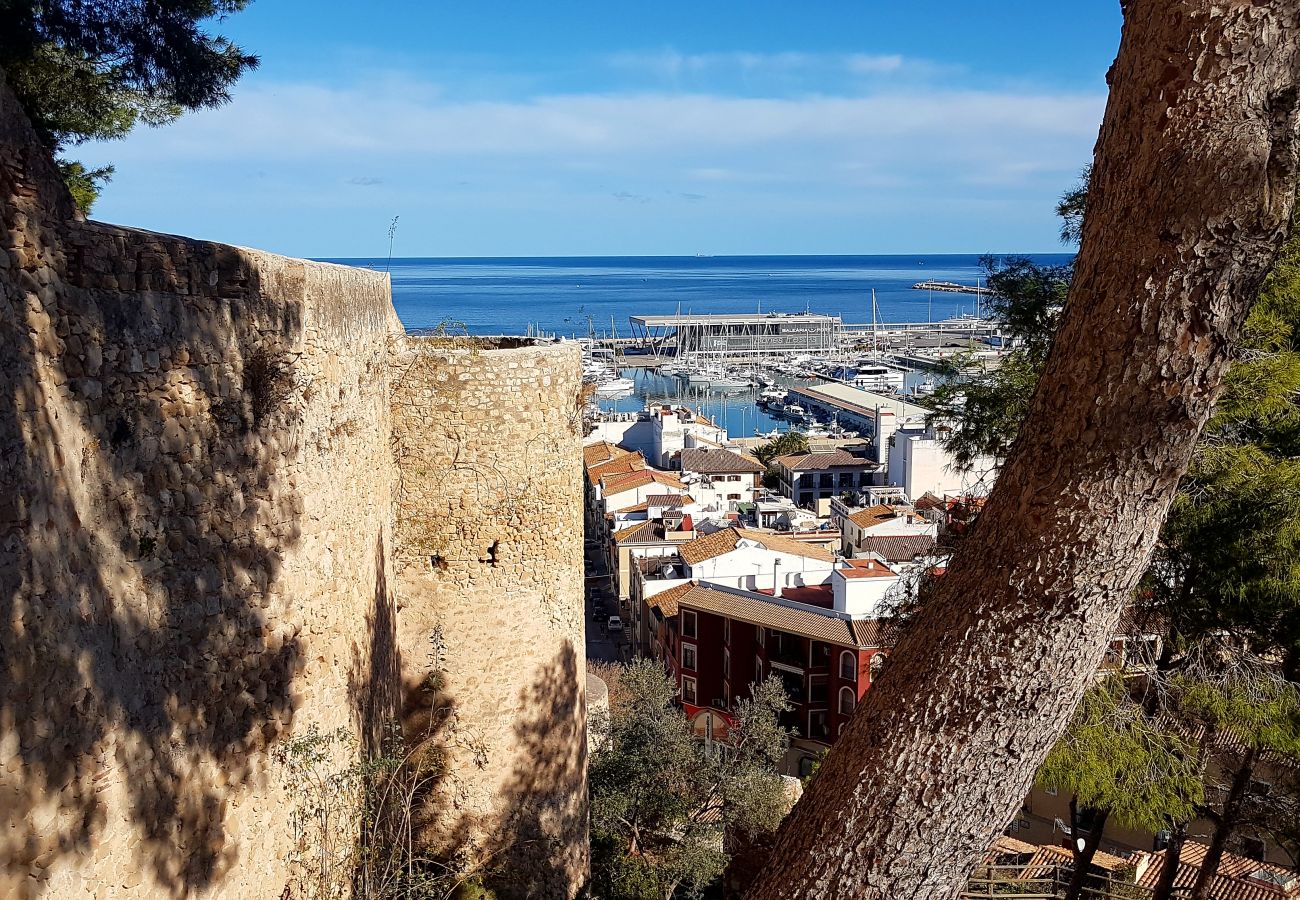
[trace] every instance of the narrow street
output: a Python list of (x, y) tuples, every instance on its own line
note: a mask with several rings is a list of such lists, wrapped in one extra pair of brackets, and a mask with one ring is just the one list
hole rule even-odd
[(597, 542), (588, 540), (584, 544), (585, 599), (584, 604), (586, 619), (586, 655), (588, 659), (615, 662), (627, 659), (628, 645), (625, 635), (621, 633), (611, 634), (607, 626), (608, 616), (619, 613), (617, 600), (612, 589), (608, 561)]

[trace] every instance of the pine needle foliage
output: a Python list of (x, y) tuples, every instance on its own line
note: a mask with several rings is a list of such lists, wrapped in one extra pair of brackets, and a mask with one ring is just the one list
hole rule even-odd
[[(0, 67), (44, 144), (54, 153), (87, 140), (108, 140), (123, 137), (138, 124), (163, 125), (187, 111), (221, 105), (230, 99), (229, 89), (240, 76), (257, 65), (258, 60), (222, 36), (209, 33), (207, 25), (245, 8), (251, 0), (188, 0), (179, 3), (139, 0), (0, 0)], [(90, 209), (112, 167), (69, 171), (71, 161), (61, 160), (69, 185), (83, 211)]]
[(1170, 822), (1191, 819), (1205, 791), (1195, 746), (1177, 733), (1160, 727), (1129, 697), (1121, 680), (1113, 677), (1096, 684), (1085, 695), (1068, 728), (1038, 772), (1038, 783), (1073, 795), (1080, 806), (1109, 810), (1109, 820), (1125, 828), (1158, 831)]

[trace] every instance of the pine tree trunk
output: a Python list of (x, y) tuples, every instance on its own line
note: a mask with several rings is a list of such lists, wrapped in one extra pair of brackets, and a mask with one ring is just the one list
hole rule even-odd
[(1171, 831), (1170, 841), (1165, 851), (1165, 862), (1152, 893), (1152, 900), (1172, 900), (1173, 892), (1180, 865), (1181, 851), (1187, 836), (1188, 823), (1177, 823)]
[[(1081, 851), (1075, 844), (1074, 861), (1074, 869), (1064, 900), (1081, 900), (1092, 862), (1099, 847), (1109, 813), (1108, 809), (1102, 809), (1095, 816), (1092, 827)], [(1077, 839), (1077, 818), (1072, 824), (1072, 836)]]
[(1239, 822), (1242, 807), (1255, 767), (1259, 752), (1252, 748), (1247, 751), (1241, 764), (1235, 772), (1221, 812), (1215, 822), (1215, 827), (1204, 859), (1192, 889), (1191, 900), (1209, 900), (1214, 879), (1226, 848), (1227, 842)]
[(1219, 389), (1236, 335), (1289, 227), (1296, 178), (1297, 84), (1300, 79), (1300, 0), (1131, 0), (1097, 151), (1082, 244), (1061, 329), (1019, 438), (974, 531), (965, 541), (778, 837), (771, 858), (748, 895), (755, 900), (841, 898), (948, 900), (958, 893), (978, 858), (1012, 817), (1098, 666), (1146, 563), (1171, 499)]

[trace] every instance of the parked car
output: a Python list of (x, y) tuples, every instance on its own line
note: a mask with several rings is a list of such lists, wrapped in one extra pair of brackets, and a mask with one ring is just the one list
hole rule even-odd
[(623, 627), (620, 616), (616, 615), (608, 616), (607, 627), (610, 632), (621, 631)]

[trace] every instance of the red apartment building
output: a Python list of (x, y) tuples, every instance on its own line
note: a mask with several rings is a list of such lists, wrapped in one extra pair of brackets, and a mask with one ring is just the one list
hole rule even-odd
[[(701, 733), (724, 731), (731, 721), (729, 711), (737, 700), (749, 697), (750, 685), (773, 674), (782, 680), (795, 708), (783, 716), (783, 724), (795, 731), (787, 767), (790, 774), (808, 774), (814, 762), (840, 734), (884, 662), (888, 644), (885, 626), (880, 620), (836, 612), (833, 584), (785, 589), (781, 597), (716, 585), (688, 582), (651, 597), (646, 603), (650, 613), (653, 653), (667, 664), (679, 684), (681, 703)], [(835, 577), (846, 580), (876, 577), (863, 561), (860, 573), (851, 568)]]

